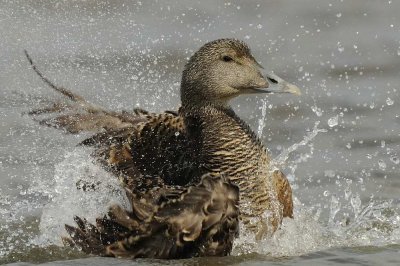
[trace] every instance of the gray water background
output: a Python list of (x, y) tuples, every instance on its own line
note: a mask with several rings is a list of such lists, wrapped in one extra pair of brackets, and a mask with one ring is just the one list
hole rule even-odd
[[(400, 1), (140, 1), (3, 1), (0, 6), (0, 262), (44, 262), (85, 257), (79, 253), (32, 239), (47, 233), (39, 230), (43, 211), (53, 199), (51, 188), (57, 166), (65, 161), (65, 156), (85, 135), (71, 136), (38, 125), (22, 113), (34, 106), (44, 106), (44, 99), (60, 99), (31, 70), (23, 53), (26, 48), (39, 67), (51, 80), (80, 94), (92, 102), (115, 110), (130, 109), (137, 106), (153, 111), (172, 109), (179, 105), (178, 91), (181, 71), (188, 57), (205, 42), (222, 37), (234, 37), (247, 41), (260, 64), (301, 87), (302, 97), (272, 96), (266, 98), (242, 97), (231, 103), (238, 114), (257, 130), (260, 118), (266, 122), (261, 137), (274, 158), (291, 145), (301, 142), (319, 121), (318, 128), (326, 129), (327, 133), (320, 133), (305, 146), (301, 146), (291, 153), (283, 168), (293, 184), (298, 208), (318, 216), (318, 223), (330, 233), (347, 234), (341, 227), (356, 220), (356, 216), (369, 206), (383, 206), (370, 215), (354, 237), (349, 236), (333, 247), (329, 241), (311, 234), (313, 224), (307, 224), (300, 230), (288, 231), (296, 234), (290, 241), (280, 243), (283, 255), (271, 250), (234, 256), (227, 258), (195, 259), (179, 262), (186, 265), (227, 264), (258, 265), (323, 264), (400, 265), (399, 229), (400, 183), (400, 109), (399, 105), (400, 39)], [(131, 262), (98, 258), (58, 263), (105, 265), (112, 263), (131, 264)], [(262, 118), (261, 109), (266, 99), (267, 113)], [(165, 264), (142, 259), (139, 264)], [(309, 242), (313, 247), (302, 249)]]

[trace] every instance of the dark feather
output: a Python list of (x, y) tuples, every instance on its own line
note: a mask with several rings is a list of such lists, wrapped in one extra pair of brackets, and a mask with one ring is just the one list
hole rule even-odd
[[(100, 165), (120, 179), (133, 210), (127, 210), (117, 205), (110, 207), (106, 216), (98, 218), (94, 224), (78, 217), (74, 218), (76, 226), (65, 225), (69, 237), (62, 238), (65, 244), (79, 247), (84, 252), (97, 255), (130, 258), (186, 258), (196, 256), (224, 256), (230, 253), (234, 238), (238, 235), (239, 211), (239, 186), (242, 197), (253, 203), (248, 210), (244, 209), (241, 218), (247, 226), (252, 218), (259, 216), (266, 211), (271, 211), (273, 215), (270, 223), (260, 229), (257, 225), (249, 226), (260, 238), (268, 231), (275, 231), (284, 217), (293, 217), (293, 207), (291, 189), (287, 179), (280, 171), (266, 174), (270, 160), (261, 142), (247, 124), (230, 109), (223, 105), (206, 104), (201, 106), (186, 104), (178, 111), (167, 111), (158, 115), (141, 109), (117, 112), (110, 111), (90, 103), (80, 96), (64, 88), (56, 86), (39, 71), (26, 51), (25, 52), (30, 64), (39, 77), (53, 89), (68, 98), (68, 102), (54, 103), (49, 107), (32, 110), (28, 114), (41, 124), (75, 134), (88, 131), (93, 134), (79, 144), (93, 147), (94, 151), (92, 155)], [(242, 42), (230, 39), (222, 39), (205, 45), (190, 60), (184, 72), (188, 77), (197, 76), (197, 63), (210, 56), (219, 56), (220, 50), (233, 50), (245, 62), (256, 63), (247, 46)], [(77, 188), (85, 190), (96, 189), (98, 184), (78, 184)], [(183, 96), (191, 95), (196, 87), (189, 86)]]
[[(140, 200), (132, 193), (127, 193), (134, 204), (133, 212), (127, 211), (116, 205), (110, 208), (108, 217), (98, 220), (96, 227), (79, 218), (75, 218), (78, 227), (76, 228), (66, 225), (67, 230), (75, 244), (87, 253), (129, 258), (145, 257), (158, 258), (182, 258), (195, 256), (226, 255), (230, 252), (234, 238), (238, 232), (239, 210), (238, 212), (239, 194), (239, 188), (222, 176), (205, 175), (201, 179), (200, 183), (183, 190), (178, 198), (166, 201), (161, 205)], [(108, 235), (115, 237), (111, 240)]]

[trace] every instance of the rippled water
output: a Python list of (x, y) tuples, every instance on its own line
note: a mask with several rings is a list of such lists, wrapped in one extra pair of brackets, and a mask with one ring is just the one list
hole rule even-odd
[[(48, 99), (60, 99), (31, 71), (22, 49), (27, 49), (43, 72), (57, 83), (79, 93), (94, 103), (118, 110), (139, 106), (154, 111), (175, 108), (179, 103), (178, 93), (181, 70), (188, 57), (206, 41), (223, 37), (237, 37), (249, 43), (255, 56), (267, 71), (271, 70), (302, 88), (303, 96), (270, 96), (266, 98), (242, 97), (232, 103), (235, 109), (261, 137), (273, 156), (275, 164), (284, 170), (293, 186), (295, 198), (295, 219), (284, 221), (280, 230), (270, 239), (255, 242), (252, 235), (244, 231), (236, 242), (232, 256), (224, 258), (204, 258), (167, 262), (138, 259), (137, 264), (149, 265), (168, 264), (200, 265), (221, 264), (259, 265), (321, 265), (349, 264), (366, 265), (400, 265), (400, 104), (399, 90), (400, 48), (400, 3), (395, 1), (279, 1), (224, 2), (204, 1), (181, 2), (175, 1), (20, 1), (2, 0), (0, 7), (0, 263), (24, 262), (31, 263), (58, 261), (57, 265), (87, 264), (92, 265), (131, 264), (127, 261), (104, 258), (88, 258), (79, 252), (62, 247), (59, 236), (65, 234), (61, 224), (72, 222), (72, 214), (84, 214), (92, 219), (104, 211), (111, 202), (124, 202), (124, 197), (115, 181), (90, 161), (89, 151), (75, 146), (86, 135), (70, 136), (53, 129), (43, 128), (21, 113), (28, 111), (31, 106), (42, 106)], [(79, 193), (73, 184), (80, 179), (102, 179), (104, 185), (98, 191)]]

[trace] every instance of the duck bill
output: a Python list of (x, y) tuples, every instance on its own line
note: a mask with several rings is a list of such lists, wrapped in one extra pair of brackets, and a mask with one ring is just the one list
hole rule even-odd
[(297, 86), (286, 81), (276, 75), (272, 73), (268, 73), (270, 74), (265, 75), (266, 80), (268, 80), (269, 86), (265, 88), (254, 88), (255, 93), (288, 93), (297, 95), (301, 95), (301, 91), (300, 90)]

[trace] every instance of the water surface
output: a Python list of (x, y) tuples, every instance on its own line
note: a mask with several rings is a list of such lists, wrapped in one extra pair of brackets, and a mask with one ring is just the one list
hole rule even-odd
[[(91, 219), (104, 212), (111, 202), (125, 202), (116, 182), (89, 160), (90, 151), (74, 146), (87, 135), (71, 136), (39, 125), (23, 114), (33, 106), (44, 106), (48, 100), (62, 98), (47, 87), (31, 70), (23, 53), (26, 48), (40, 68), (51, 80), (80, 94), (92, 102), (115, 110), (130, 109), (137, 106), (153, 111), (177, 108), (179, 104), (179, 89), (180, 73), (188, 57), (205, 42), (222, 37), (237, 37), (249, 43), (255, 56), (267, 71), (271, 70), (302, 88), (303, 96), (241, 97), (232, 103), (235, 109), (260, 135), (276, 162), (289, 177), (295, 196), (295, 220), (286, 220), (273, 238), (256, 242), (245, 231), (236, 242), (232, 256), (225, 258), (203, 258), (169, 262), (140, 259), (133, 264), (150, 265), (167, 264), (198, 265), (214, 264), (265, 265), (335, 265), (345, 263), (351, 265), (400, 265), (400, 170), (400, 99), (399, 94), (400, 44), (400, 3), (395, 1), (260, 1), (240, 2), (188, 1), (183, 4), (177, 1), (17, 1), (5, 0), (0, 2), (0, 177), (0, 263), (47, 263), (60, 265), (85, 264), (91, 265), (132, 264), (130, 261), (89, 257), (61, 246), (60, 235), (65, 234), (62, 224), (72, 222), (72, 214), (84, 214)], [(75, 190), (73, 183), (81, 178), (103, 180), (107, 185), (97, 192), (82, 194)]]

